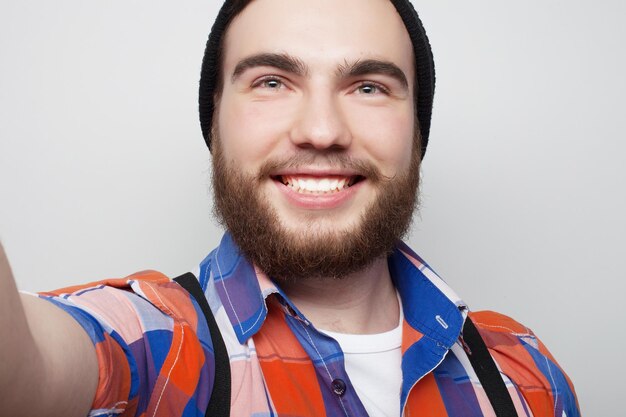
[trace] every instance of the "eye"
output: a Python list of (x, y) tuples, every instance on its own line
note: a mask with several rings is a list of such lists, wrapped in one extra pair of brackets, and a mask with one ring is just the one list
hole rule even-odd
[(285, 87), (284, 82), (280, 78), (273, 76), (269, 76), (258, 79), (254, 82), (252, 86), (254, 88), (261, 88), (269, 90), (273, 90), (277, 91)]
[(377, 83), (369, 82), (362, 82), (357, 86), (356, 90), (359, 94), (368, 95), (385, 94), (385, 95), (389, 93), (389, 90), (383, 86)]

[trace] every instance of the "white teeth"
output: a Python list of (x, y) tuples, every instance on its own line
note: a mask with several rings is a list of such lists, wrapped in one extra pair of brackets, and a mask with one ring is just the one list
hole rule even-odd
[(320, 193), (318, 194), (326, 193), (337, 192), (347, 187), (350, 180), (350, 178), (343, 178), (339, 179), (335, 177), (331, 178), (313, 178), (309, 177), (305, 178), (301, 178), (290, 176), (283, 176), (283, 182), (297, 192), (304, 193)]

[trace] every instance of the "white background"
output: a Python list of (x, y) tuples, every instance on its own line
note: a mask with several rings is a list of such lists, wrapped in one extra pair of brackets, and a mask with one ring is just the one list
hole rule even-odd
[[(409, 241), (474, 309), (495, 309), (510, 315), (534, 328), (575, 382), (584, 416), (623, 417), (623, 381), (626, 374), (623, 295), (625, 288), (626, 139), (624, 134), (626, 85), (625, 30), (626, 4), (620, 0), (531, 0), (526, 2), (419, 0), (418, 6), (435, 50), (438, 78), (431, 142), (423, 166), (423, 198), (421, 212)], [(212, 220), (208, 175), (210, 162), (197, 121), (197, 84), (204, 44), (219, 1), (158, 1), (0, 0), (0, 235), (22, 290), (42, 290), (109, 277), (119, 277), (147, 267), (176, 275), (194, 266), (219, 241), (221, 233)]]

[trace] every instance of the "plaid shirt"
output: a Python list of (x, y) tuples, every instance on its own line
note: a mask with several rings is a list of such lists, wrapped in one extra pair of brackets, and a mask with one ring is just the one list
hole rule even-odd
[[(121, 279), (110, 280), (44, 293), (39, 295), (66, 310), (85, 328), (95, 345), (100, 369), (99, 384), (90, 416), (204, 416), (214, 379), (214, 358), (211, 338), (200, 308), (186, 291), (160, 273), (147, 271)], [(236, 417), (287, 416), (367, 416), (345, 370), (343, 353), (335, 340), (318, 331), (275, 284), (243, 258), (227, 233), (218, 248), (208, 255), (195, 271), (220, 328), (230, 357), (231, 379), (231, 415)], [(495, 415), (458, 338), (469, 309), (447, 285), (409, 248), (400, 243), (388, 260), (389, 268), (402, 301), (404, 315), (402, 345), (402, 388), (399, 400), (403, 416), (463, 417)], [(470, 313), (498, 366), (520, 416), (578, 417), (580, 413), (572, 384), (549, 352), (530, 330), (509, 318), (493, 312)], [(346, 390), (335, 390), (338, 382)]]

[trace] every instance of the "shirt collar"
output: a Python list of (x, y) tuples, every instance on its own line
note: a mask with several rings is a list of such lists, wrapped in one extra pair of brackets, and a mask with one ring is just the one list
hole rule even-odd
[[(241, 344), (259, 331), (267, 314), (266, 298), (274, 293), (286, 313), (306, 322), (306, 318), (279, 288), (263, 273), (252, 266), (242, 254), (228, 232), (223, 237), (220, 245), (205, 258), (200, 265), (200, 281), (205, 291), (211, 280)], [(402, 300), (405, 322), (420, 334), (436, 340), (448, 349), (452, 346), (459, 336), (467, 311), (467, 306), (441, 278), (416, 254), (405, 243), (399, 242), (388, 260), (391, 275)]]

